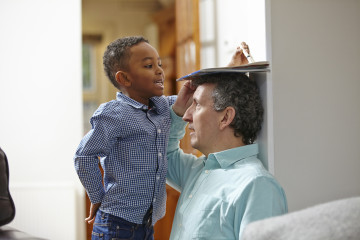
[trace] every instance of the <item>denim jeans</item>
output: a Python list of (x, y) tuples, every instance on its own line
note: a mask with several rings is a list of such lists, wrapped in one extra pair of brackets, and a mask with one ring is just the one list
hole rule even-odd
[(147, 227), (143, 224), (137, 224), (129, 222), (123, 219), (103, 212), (98, 209), (93, 227), (92, 236), (92, 240), (152, 240), (154, 239), (153, 235), (154, 231), (152, 226)]

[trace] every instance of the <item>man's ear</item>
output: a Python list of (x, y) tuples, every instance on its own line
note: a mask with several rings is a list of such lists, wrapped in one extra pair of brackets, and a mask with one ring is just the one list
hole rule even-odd
[(116, 80), (120, 86), (123, 86), (127, 87), (131, 86), (131, 82), (127, 77), (127, 73), (123, 71), (118, 71), (117, 73), (116, 71), (115, 78)]
[(226, 128), (226, 127), (230, 125), (235, 117), (235, 109), (232, 107), (230, 106), (226, 108), (223, 111), (221, 116), (222, 116), (219, 127), (220, 127), (220, 130), (222, 130)]

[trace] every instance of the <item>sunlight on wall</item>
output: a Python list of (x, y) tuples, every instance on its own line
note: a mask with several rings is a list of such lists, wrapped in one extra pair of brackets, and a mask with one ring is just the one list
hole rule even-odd
[(261, 61), (268, 60), (266, 55), (265, 8), (265, 0), (200, 0), (200, 39), (202, 47), (201, 52), (201, 68), (226, 66), (229, 61), (237, 46), (244, 41), (250, 46), (250, 50), (255, 61)]

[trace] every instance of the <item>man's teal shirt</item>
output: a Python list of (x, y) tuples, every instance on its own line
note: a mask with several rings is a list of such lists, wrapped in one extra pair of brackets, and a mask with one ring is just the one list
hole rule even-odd
[(186, 123), (171, 110), (172, 123), (167, 155), (168, 161), (168, 170), (167, 177), (168, 183), (181, 191), (176, 210), (170, 239), (174, 240), (195, 239), (222, 239), (227, 240), (240, 239), (245, 226), (251, 222), (262, 219), (283, 214), (288, 211), (286, 197), (282, 188), (276, 180), (263, 166), (261, 162), (257, 157), (258, 151), (258, 144), (252, 144), (215, 153), (209, 154), (208, 159), (204, 156), (198, 158), (191, 154), (185, 154), (179, 147), (179, 141), (184, 136)]

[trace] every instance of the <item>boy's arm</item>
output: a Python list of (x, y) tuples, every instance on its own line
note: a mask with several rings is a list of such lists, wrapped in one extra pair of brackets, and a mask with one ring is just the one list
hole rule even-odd
[(78, 149), (74, 158), (75, 169), (82, 184), (85, 188), (91, 202), (93, 203), (97, 203), (101, 202), (103, 197), (105, 193), (102, 183), (102, 176), (99, 167), (99, 161), (97, 153), (91, 154), (87, 153), (87, 149), (86, 147), (87, 143), (87, 139), (83, 139)]
[(168, 167), (167, 178), (168, 183), (177, 189), (181, 191), (183, 185), (186, 180), (189, 173), (189, 170), (194, 163), (197, 157), (191, 154), (184, 153), (180, 147), (180, 141), (183, 137), (185, 133), (185, 128), (187, 124), (181, 117), (177, 116), (175, 112), (171, 109), (171, 120), (172, 120), (168, 145), (167, 152)]
[(102, 200), (105, 194), (104, 188), (102, 182), (102, 175), (99, 166), (99, 158), (107, 156), (111, 149), (114, 142), (114, 137), (116, 130), (114, 124), (113, 125), (114, 120), (112, 116), (101, 111), (97, 111), (91, 119), (92, 128), (85, 136), (80, 143), (74, 158), (75, 169), (82, 184), (86, 190), (91, 203), (100, 203)]
[(93, 223), (95, 221), (96, 213), (101, 204), (102, 203), (94, 203), (96, 204), (91, 203), (89, 215), (85, 220), (85, 222), (87, 222), (89, 224)]

